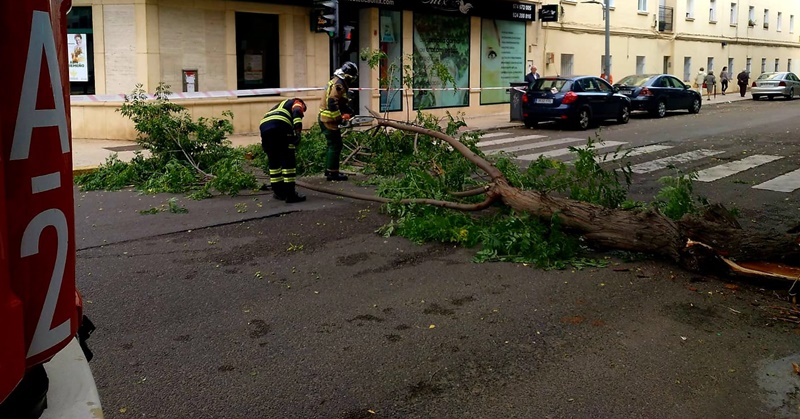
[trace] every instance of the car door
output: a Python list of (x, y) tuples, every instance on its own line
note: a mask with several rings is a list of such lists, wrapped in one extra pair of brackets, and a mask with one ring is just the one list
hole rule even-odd
[(604, 80), (599, 78), (592, 78), (591, 81), (595, 86), (602, 100), (599, 106), (601, 108), (602, 118), (612, 118), (617, 116), (619, 109), (619, 102), (621, 98), (615, 96), (613, 87)]
[(800, 95), (800, 78), (799, 78), (793, 73), (789, 72), (786, 78), (790, 84), (794, 89), (794, 94), (796, 95)]
[(688, 107), (692, 101), (692, 94), (683, 82), (672, 76), (665, 76), (664, 78), (669, 87), (672, 99), (668, 103), (668, 109), (673, 110), (680, 109), (684, 109)]
[(602, 94), (599, 90), (596, 83), (589, 77), (577, 79), (577, 85), (581, 92), (578, 92), (579, 98), (583, 98), (583, 101), (590, 106), (592, 117), (597, 118), (604, 118), (603, 111), (604, 113), (603, 104), (605, 100)]

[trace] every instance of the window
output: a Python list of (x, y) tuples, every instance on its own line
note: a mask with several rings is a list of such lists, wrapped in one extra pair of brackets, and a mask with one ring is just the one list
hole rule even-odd
[(636, 59), (636, 75), (640, 75), (645, 73), (645, 56), (637, 56)]
[(766, 58), (762, 58), (761, 63), (761, 73), (767, 72), (766, 71), (766, 63), (767, 59)]
[(691, 80), (691, 61), (692, 61), (691, 57), (684, 57), (683, 72), (683, 80), (687, 82)]
[(694, 13), (695, 1), (693, 0), (687, 0), (686, 3), (686, 19), (694, 19)]
[(752, 27), (755, 26), (755, 10), (754, 6), (749, 6), (748, 11), (748, 26)]
[(734, 73), (735, 69), (734, 62), (734, 58), (728, 58), (728, 65), (727, 63), (728, 71), (729, 75)]
[(707, 63), (706, 72), (714, 70), (714, 57), (708, 57), (707, 59)]
[(607, 5), (609, 8), (613, 8), (615, 7), (614, 0), (606, 0), (607, 4)]
[(794, 33), (794, 29), (795, 17), (794, 15), (790, 15), (789, 26), (789, 31), (790, 33)]
[(764, 29), (768, 29), (769, 25), (769, 10), (767, 9), (764, 10), (763, 19), (763, 27)]
[(560, 75), (573, 75), (574, 54), (561, 54), (561, 68)]
[(782, 12), (778, 12), (777, 15), (776, 31), (779, 32), (783, 31), (782, 30)]
[(381, 112), (402, 110), (403, 103), (402, 98), (402, 12), (398, 11), (380, 10), (380, 32), (379, 45), (380, 51), (386, 54), (386, 58), (381, 60), (379, 69), (380, 79), (386, 82), (380, 91), (380, 108)]
[(235, 17), (237, 73), (237, 89), (275, 88), (280, 87), (280, 50), (274, 46), (274, 41), (279, 39), (278, 20), (278, 15), (236, 12)]
[[(440, 90), (418, 90), (414, 92), (414, 109), (427, 109), (470, 105), (468, 92), (470, 72), (470, 16), (448, 16), (422, 13), (413, 15), (413, 74), (418, 77), (413, 87), (420, 89), (435, 88), (449, 88)], [(442, 65), (454, 79), (455, 83), (445, 83), (437, 74), (435, 67), (436, 63)], [(458, 90), (449, 89), (454, 84)]]
[(603, 93), (609, 93), (613, 92), (613, 87), (612, 87), (605, 81), (601, 79), (594, 79), (595, 84), (596, 84), (599, 91)]
[(92, 18), (92, 7), (73, 7), (67, 16), (67, 44), (70, 61), (69, 70), (70, 94), (95, 94), (94, 59), (94, 52)]
[(641, 12), (647, 12), (647, 4), (648, 0), (638, 0), (638, 11)]
[(525, 22), (488, 19), (481, 19), (481, 47), (480, 70), (480, 104), (509, 103), (510, 99), (509, 94), (503, 89), (496, 89), (500, 87), (508, 87), (510, 83), (520, 81), (529, 70), (525, 68), (525, 63), (523, 59), (525, 55), (525, 39), (526, 27)]
[(779, 58), (776, 58), (774, 64), (774, 71), (777, 72), (779, 71)]
[(738, 10), (737, 3), (731, 3), (730, 8), (730, 25), (737, 25), (738, 19)]
[(746, 70), (749, 74), (752, 70), (752, 58), (748, 57), (746, 60)]
[(792, 66), (792, 60), (790, 57), (787, 62), (787, 70), (788, 72), (792, 72), (793, 71)]
[(716, 16), (716, 0), (710, 0), (709, 13), (709, 22), (715, 22), (717, 21)]

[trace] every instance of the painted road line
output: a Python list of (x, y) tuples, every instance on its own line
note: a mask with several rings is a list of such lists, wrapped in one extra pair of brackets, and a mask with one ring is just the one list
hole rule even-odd
[(754, 168), (767, 163), (783, 158), (782, 156), (760, 155), (753, 155), (740, 160), (727, 163), (697, 172), (697, 181), (704, 182), (712, 182), (737, 173)]
[[(523, 155), (517, 157), (518, 160), (522, 160), (529, 161), (538, 159), (540, 157), (550, 158), (557, 157), (570, 154), (571, 152), (569, 148), (560, 149), (531, 154)], [(626, 142), (606, 141), (604, 142), (599, 142), (594, 144), (595, 148), (598, 149), (613, 147), (617, 147), (628, 143)]]
[(588, 140), (584, 138), (563, 138), (561, 139), (553, 140), (529, 144), (517, 146), (508, 147), (494, 150), (487, 151), (488, 154), (493, 154), (501, 152), (514, 153), (516, 152), (546, 147), (553, 146), (561, 145), (574, 142), (585, 142)]
[(490, 133), (486, 133), (481, 135), (481, 138), (484, 139), (488, 138), (499, 137), (507, 135), (511, 134), (510, 133), (504, 132), (492, 132)]
[(632, 173), (642, 174), (649, 173), (663, 169), (676, 164), (684, 163), (724, 153), (723, 151), (717, 151), (705, 149), (701, 149), (659, 159), (631, 166)]
[(800, 188), (800, 169), (794, 171), (752, 187), (758, 189), (775, 191), (780, 192), (792, 192)]
[(609, 162), (619, 160), (625, 158), (637, 156), (651, 153), (666, 150), (672, 148), (672, 146), (658, 145), (650, 145), (629, 149), (623, 150), (619, 150), (617, 155), (610, 154), (603, 156), (602, 155), (597, 157), (597, 162)]
[(486, 141), (480, 141), (477, 143), (478, 147), (486, 147), (503, 144), (532, 140), (543, 138), (547, 137), (543, 135), (528, 135), (525, 136)]

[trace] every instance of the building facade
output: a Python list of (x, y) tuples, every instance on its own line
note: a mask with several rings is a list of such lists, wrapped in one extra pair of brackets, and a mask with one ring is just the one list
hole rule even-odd
[[(305, 127), (313, 125), (321, 92), (336, 66), (349, 59), (359, 65), (360, 74), (355, 101), (360, 114), (370, 109), (388, 112), (391, 118), (403, 119), (421, 107), (437, 115), (460, 112), (470, 115), (509, 112), (508, 84), (522, 81), (530, 63), (536, 63), (541, 74), (601, 74), (606, 36), (603, 0), (594, 3), (566, 0), (520, 1), (488, 0), (339, 0), (339, 39), (315, 31), (312, 20), (313, 0), (230, 1), (226, 0), (75, 0), (68, 16), (69, 28), (73, 137), (82, 138), (134, 139), (133, 125), (116, 112), (123, 95), (140, 83), (150, 93), (163, 81), (184, 98), (178, 100), (195, 116), (218, 116), (227, 109), (233, 112), (236, 133), (256, 132), (262, 114), (285, 96), (302, 97), (310, 107)], [(795, 69), (800, 58), (800, 39), (795, 32), (795, 18), (800, 15), (800, 2), (777, 0), (609, 0), (611, 74), (616, 80), (630, 74), (668, 72), (689, 81), (701, 66), (719, 71), (726, 65), (735, 73), (747, 67), (755, 77), (763, 71)], [(371, 69), (361, 51), (381, 52), (386, 57)], [(541, 22), (541, 8), (556, 9), (556, 21)], [(450, 77), (435, 71), (444, 68)]]

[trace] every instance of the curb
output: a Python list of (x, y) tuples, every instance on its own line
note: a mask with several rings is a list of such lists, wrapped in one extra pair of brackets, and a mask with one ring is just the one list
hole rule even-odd
[(95, 171), (100, 167), (98, 166), (83, 166), (81, 167), (74, 167), (73, 170), (73, 177), (86, 174), (91, 173)]

